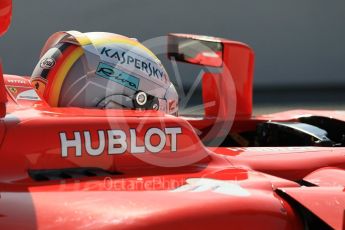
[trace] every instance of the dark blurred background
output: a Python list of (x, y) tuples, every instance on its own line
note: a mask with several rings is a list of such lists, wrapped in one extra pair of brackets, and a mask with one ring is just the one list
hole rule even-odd
[[(30, 75), (37, 61), (41, 48), (48, 37), (53, 33), (60, 30), (99, 31), (113, 32), (137, 38), (141, 41), (164, 35), (170, 32), (191, 33), (217, 36), (245, 42), (255, 50), (256, 57), (254, 93), (255, 113), (271, 112), (294, 108), (345, 109), (345, 0), (326, 1), (322, 0), (291, 0), (287, 1), (273, 0), (250, 1), (246, 0), (203, 0), (193, 1), (181, 0), (169, 1), (147, 0), (61, 0), (57, 1), (49, 0), (14, 0), (14, 11), (12, 25), (9, 31), (0, 41), (0, 52), (6, 73), (25, 75)], [(192, 83), (194, 79), (190, 78), (187, 82)]]

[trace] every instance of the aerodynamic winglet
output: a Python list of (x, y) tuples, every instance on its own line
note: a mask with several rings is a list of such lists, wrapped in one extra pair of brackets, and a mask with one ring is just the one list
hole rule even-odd
[(318, 187), (309, 187), (287, 188), (283, 188), (277, 189), (282, 193), (287, 195), (298, 203), (300, 204), (331, 227), (335, 229), (343, 229), (344, 223), (345, 197), (344, 195), (345, 191), (342, 186), (328, 187)]

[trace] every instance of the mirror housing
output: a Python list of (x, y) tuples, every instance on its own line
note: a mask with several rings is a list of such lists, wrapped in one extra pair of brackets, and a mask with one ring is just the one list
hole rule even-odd
[(188, 63), (206, 66), (213, 67), (221, 67), (223, 63), (222, 61), (223, 51), (223, 46), (220, 40), (210, 38), (212, 37), (200, 36), (205, 39), (201, 40), (194, 36), (174, 36), (172, 33), (168, 38), (168, 56), (171, 60), (172, 56), (175, 60)]
[[(172, 33), (168, 35), (168, 59), (187, 63), (202, 65), (208, 67), (217, 67), (217, 73), (211, 72), (205, 72), (202, 77), (202, 95), (204, 105), (212, 103), (214, 106), (208, 106), (204, 108), (205, 113), (205, 117), (215, 117), (226, 120), (231, 118), (229, 110), (236, 102), (235, 119), (248, 118), (252, 117), (252, 94), (254, 66), (254, 53), (251, 47), (243, 43), (215, 37), (187, 34)], [(191, 54), (192, 58), (187, 58), (188, 54), (192, 51), (197, 51)], [(237, 98), (230, 99), (229, 95), (235, 95)], [(203, 49), (197, 49), (197, 47), (203, 47)], [(204, 55), (206, 50), (208, 55)], [(207, 59), (206, 56), (212, 56)]]
[(7, 31), (9, 27), (11, 22), (12, 12), (12, 0), (1, 0), (0, 3), (0, 36), (4, 35)]

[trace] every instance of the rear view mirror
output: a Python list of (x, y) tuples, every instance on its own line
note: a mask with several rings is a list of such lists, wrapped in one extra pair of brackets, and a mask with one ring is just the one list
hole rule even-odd
[(0, 35), (1, 37), (4, 33), (5, 34), (9, 27), (11, 21), (12, 11), (12, 0), (0, 0)]
[(194, 64), (213, 67), (221, 67), (223, 63), (222, 58), (223, 60), (223, 46), (221, 42), (217, 40), (207, 39), (201, 40), (200, 37), (205, 38), (209, 38), (204, 36), (199, 36), (198, 38), (188, 37), (184, 37), (180, 35), (177, 36), (171, 33), (168, 38), (168, 55), (169, 59), (173, 58), (178, 61)]

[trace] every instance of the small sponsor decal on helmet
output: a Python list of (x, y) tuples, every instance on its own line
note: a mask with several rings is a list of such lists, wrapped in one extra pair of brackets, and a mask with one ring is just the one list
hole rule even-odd
[(31, 83), (32, 85), (41, 96), (43, 95), (46, 87), (47, 82), (44, 78), (38, 77), (35, 78), (34, 77), (32, 81), (31, 79)]
[(44, 69), (51, 69), (55, 64), (56, 63), (54, 59), (52, 58), (44, 58), (40, 63), (40, 67)]
[(99, 76), (117, 83), (134, 90), (138, 90), (139, 86), (140, 79), (131, 75), (128, 74), (110, 65), (100, 62), (95, 73)]

